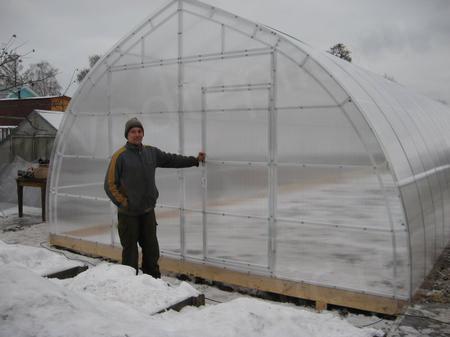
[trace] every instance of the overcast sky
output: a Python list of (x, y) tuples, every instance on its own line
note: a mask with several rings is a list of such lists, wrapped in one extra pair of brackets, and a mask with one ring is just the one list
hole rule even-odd
[[(450, 103), (450, 0), (241, 0), (207, 0), (210, 4), (249, 19), (278, 29), (296, 37), (321, 50), (326, 50), (335, 43), (342, 42), (352, 51), (353, 63), (382, 75), (386, 73), (400, 83), (431, 98), (444, 100)], [(67, 86), (74, 69), (87, 67), (89, 55), (105, 53), (121, 38), (148, 16), (168, 2), (163, 0), (22, 0), (0, 0), (0, 42), (7, 42), (12, 34), (17, 34), (17, 44), (24, 43), (23, 52), (35, 48), (35, 53), (26, 61), (32, 63), (47, 60), (60, 71), (58, 79), (63, 88)], [(77, 85), (73, 85), (68, 93), (72, 95)]]

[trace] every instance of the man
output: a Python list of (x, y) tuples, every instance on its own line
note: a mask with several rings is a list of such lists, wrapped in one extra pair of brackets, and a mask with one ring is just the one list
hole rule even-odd
[(159, 256), (159, 247), (156, 232), (156, 222), (154, 208), (159, 194), (155, 184), (155, 171), (157, 167), (176, 168), (199, 166), (199, 162), (204, 162), (206, 155), (200, 151), (197, 157), (189, 156), (183, 156), (164, 152), (155, 147), (143, 145), (142, 141), (144, 134), (143, 124), (136, 118), (132, 118), (125, 124), (125, 136), (127, 144), (113, 154), (105, 177), (104, 188), (107, 195), (118, 208), (118, 230), (122, 248), (122, 264), (134, 267), (138, 273), (138, 253), (137, 242), (142, 247), (142, 271), (156, 278), (160, 278), (160, 274), (158, 262)]

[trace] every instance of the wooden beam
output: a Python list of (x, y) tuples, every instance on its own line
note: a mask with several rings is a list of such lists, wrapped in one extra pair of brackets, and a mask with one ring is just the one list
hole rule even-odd
[(320, 301), (316, 301), (315, 306), (317, 312), (321, 312), (325, 310), (327, 310), (327, 303), (325, 302)]
[[(390, 315), (399, 314), (408, 303), (407, 301), (346, 290), (281, 279), (231, 270), (223, 267), (214, 266), (207, 264), (162, 256), (159, 261), (161, 270), (165, 272), (169, 272), (204, 278), (204, 279), (242, 287), (310, 300), (316, 301), (318, 309), (325, 308), (327, 304), (331, 304)], [(95, 256), (106, 257), (113, 260), (120, 261), (121, 257), (121, 247), (92, 242), (56, 234), (50, 234), (49, 242), (53, 245)]]

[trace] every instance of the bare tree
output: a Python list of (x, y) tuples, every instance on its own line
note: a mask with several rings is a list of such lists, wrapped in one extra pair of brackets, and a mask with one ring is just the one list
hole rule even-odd
[(16, 36), (14, 33), (6, 43), (0, 43), (0, 91), (10, 91), (20, 87), (24, 85), (25, 80), (22, 75), (23, 64), (23, 59), (30, 54), (36, 51), (33, 49), (27, 52), (22, 51), (24, 44), (17, 45), (16, 40)]
[(26, 82), (31, 84), (31, 86), (35, 92), (42, 96), (55, 95), (61, 95), (61, 87), (56, 78), (58, 71), (57, 69), (50, 65), (50, 63), (46, 61), (42, 61), (38, 63), (31, 64), (27, 70), (23, 73), (23, 77)]
[(89, 56), (89, 68), (84, 68), (79, 71), (77, 75), (77, 79), (78, 83), (81, 83), (82, 81), (88, 73), (94, 66), (101, 57), (100, 55), (97, 54)]
[(352, 60), (351, 55), (350, 57), (351, 52), (345, 45), (341, 43), (337, 43), (328, 50), (329, 53), (340, 58), (345, 60), (349, 62), (353, 61)]
[(42, 61), (38, 63), (31, 64), (27, 70), (23, 73), (23, 61), (28, 55), (36, 51), (33, 49), (24, 53), (22, 50), (25, 44), (17, 44), (17, 38), (15, 34), (5, 43), (1, 43), (0, 58), (0, 91), (4, 92), (8, 92), (21, 89), (25, 85), (29, 85), (37, 93), (44, 96), (49, 95), (59, 95), (61, 88), (56, 78), (58, 70), (50, 65), (48, 61)]

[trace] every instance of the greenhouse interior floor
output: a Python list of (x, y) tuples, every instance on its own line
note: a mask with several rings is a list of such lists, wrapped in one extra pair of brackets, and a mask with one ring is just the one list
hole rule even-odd
[[(450, 288), (450, 246), (448, 246), (433, 270), (416, 295), (413, 304), (408, 307), (404, 314), (396, 317), (376, 316), (361, 312), (339, 308), (331, 308), (330, 311), (337, 311), (345, 320), (356, 326), (364, 326), (369, 325), (374, 328), (384, 331), (388, 337), (399, 337), (428, 336), (433, 337), (450, 335)], [(17, 206), (12, 204), (6, 205), (0, 203), (2, 211), (0, 215), (0, 240), (9, 243), (16, 243), (33, 246), (45, 246), (48, 239), (48, 225), (41, 222), (39, 208), (25, 208), (23, 217), (19, 218), (17, 212)], [(209, 284), (197, 284), (191, 281), (191, 284), (205, 294), (209, 304), (229, 301), (238, 297), (249, 296), (232, 290), (223, 291)], [(83, 260), (98, 261), (98, 259), (93, 259), (64, 251), (63, 253)]]

